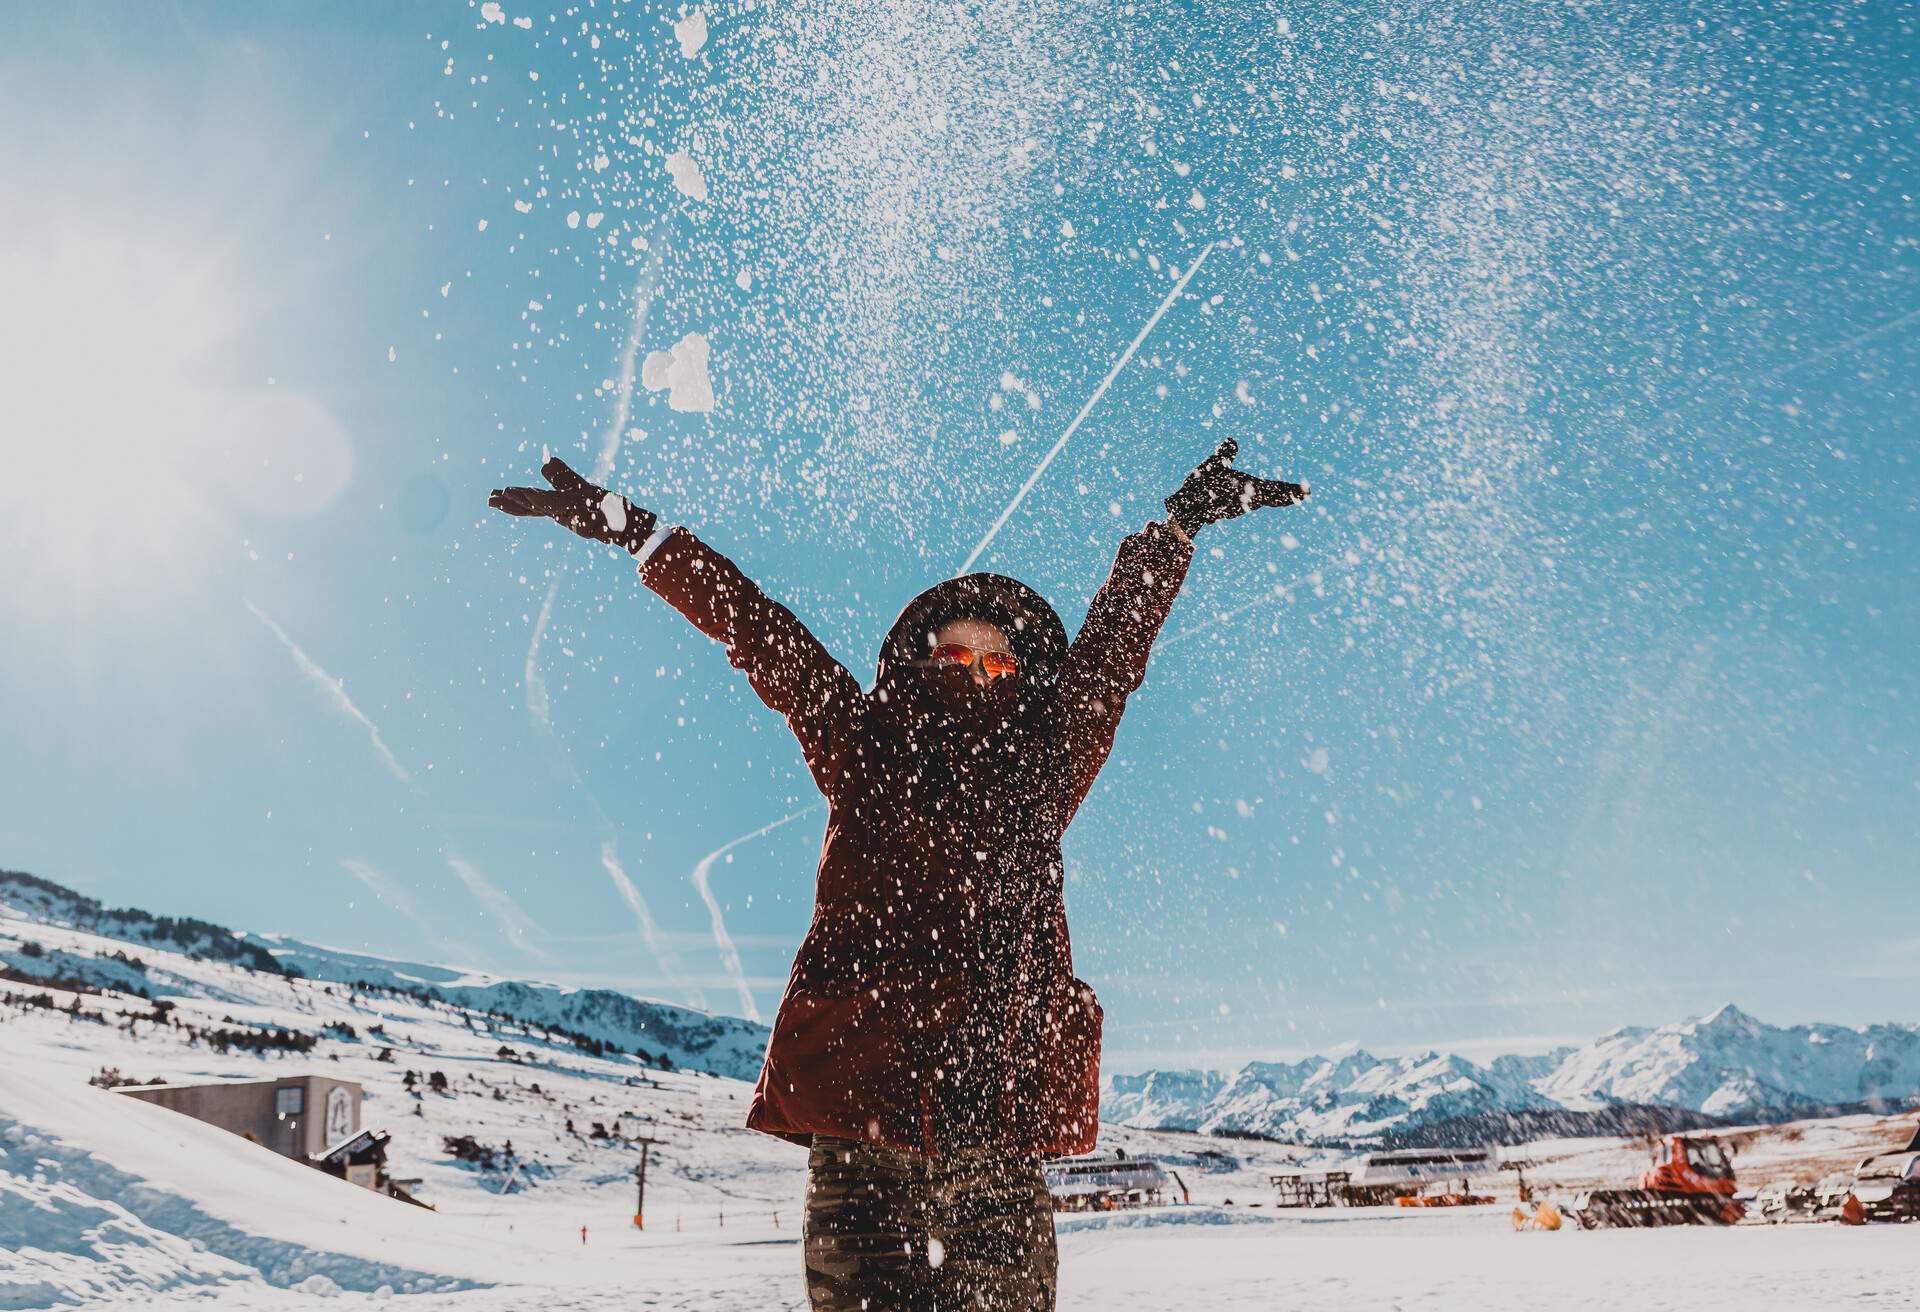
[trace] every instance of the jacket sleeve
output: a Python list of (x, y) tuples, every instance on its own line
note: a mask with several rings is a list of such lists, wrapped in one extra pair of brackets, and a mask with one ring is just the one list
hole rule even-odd
[(770, 599), (728, 559), (683, 527), (676, 527), (639, 562), (640, 579), (710, 638), (724, 645), (731, 665), (742, 671), (763, 703), (785, 717), (799, 741), (810, 772), (824, 794), (832, 796), (853, 715), (862, 695), (859, 684), (788, 608)]
[(1108, 579), (1093, 598), (1086, 618), (1063, 663), (1059, 691), (1069, 762), (1068, 817), (1079, 806), (1109, 754), (1127, 698), (1141, 685), (1154, 639), (1161, 628), (1184, 581), (1193, 553), (1192, 543), (1168, 524), (1155, 522), (1122, 541)]

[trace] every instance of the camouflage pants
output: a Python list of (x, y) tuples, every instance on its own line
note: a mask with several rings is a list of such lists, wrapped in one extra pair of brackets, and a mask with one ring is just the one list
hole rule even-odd
[(1052, 1312), (1055, 1305), (1057, 1255), (1051, 1203), (1038, 1159), (969, 1148), (937, 1156), (816, 1135), (812, 1146), (803, 1239), (810, 1306), (817, 1312)]

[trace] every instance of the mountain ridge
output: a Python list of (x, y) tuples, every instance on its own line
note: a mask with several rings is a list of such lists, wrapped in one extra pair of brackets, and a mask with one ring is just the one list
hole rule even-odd
[[(603, 988), (573, 988), (318, 946), (282, 934), (238, 932), (202, 920), (157, 916), (135, 908), (113, 908), (40, 876), (0, 869), (0, 913), (33, 923), (79, 930), (134, 947), (151, 947), (230, 964), (260, 973), (428, 998), (555, 1030), (581, 1041), (603, 1044), (670, 1064), (747, 1081), (757, 1077), (769, 1030), (754, 1022)], [(0, 971), (22, 981), (83, 981), (145, 996), (165, 989), (136, 958), (22, 951), (0, 952)]]
[(1383, 1059), (1360, 1049), (1290, 1062), (1249, 1062), (1236, 1072), (1160, 1069), (1103, 1080), (1101, 1119), (1138, 1128), (1246, 1134), (1304, 1143), (1402, 1141), (1436, 1125), (1482, 1126), (1497, 1118), (1613, 1123), (1621, 1112), (1650, 1117), (1664, 1110), (1715, 1120), (1775, 1120), (1789, 1114), (1920, 1101), (1920, 1024), (1890, 1022), (1853, 1028), (1823, 1023), (1774, 1027), (1728, 1003), (1705, 1015), (1658, 1027), (1622, 1026), (1583, 1046), (1567, 1045), (1544, 1054), (1499, 1056), (1482, 1066), (1458, 1055), (1435, 1051)]
[[(1118, 1125), (1324, 1144), (1410, 1141), (1453, 1130), (1479, 1132), (1506, 1119), (1540, 1125), (1612, 1125), (1681, 1113), (1726, 1122), (1920, 1101), (1920, 1024), (1770, 1026), (1728, 1003), (1707, 1014), (1660, 1027), (1621, 1026), (1584, 1045), (1567, 1045), (1541, 1054), (1506, 1054), (1482, 1064), (1438, 1049), (1385, 1059), (1359, 1048), (1292, 1061), (1251, 1061), (1235, 1071), (1164, 1069), (1106, 1076), (1102, 1081), (1101, 1119)], [(209, 922), (113, 907), (37, 876), (0, 870), (0, 916), (96, 934), (104, 946), (87, 954), (27, 943), (0, 952), (0, 976), (52, 985), (77, 981), (140, 996), (161, 997), (183, 985), (138, 958), (140, 947), (225, 963), (270, 979), (302, 980), (429, 999), (541, 1027), (583, 1046), (605, 1045), (655, 1062), (751, 1081), (757, 1077), (769, 1030), (749, 1021), (600, 988), (571, 988), (318, 946), (279, 933), (239, 933)]]

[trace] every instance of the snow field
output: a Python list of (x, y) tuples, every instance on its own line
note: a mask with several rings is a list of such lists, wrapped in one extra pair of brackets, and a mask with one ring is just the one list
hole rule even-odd
[[(428, 1312), (664, 1308), (727, 1312), (805, 1307), (798, 1242), (804, 1154), (741, 1126), (750, 1086), (740, 1081), (649, 1067), (626, 1055), (593, 1056), (485, 1012), (311, 979), (288, 979), (57, 927), (0, 921), (0, 945), (29, 936), (73, 970), (129, 947), (178, 1016), (200, 1025), (275, 1024), (322, 1036), (310, 1054), (262, 1057), (190, 1043), (140, 998), (46, 989), (57, 1007), (101, 1013), (106, 1023), (30, 1006), (0, 1007), (0, 1309), (55, 1307), (223, 1308), (408, 1307)], [(1272, 1208), (1269, 1174), (1338, 1164), (1338, 1150), (1107, 1125), (1102, 1147), (1156, 1155), (1186, 1181), (1196, 1206), (1060, 1219), (1062, 1310), (1138, 1305), (1235, 1309), (1445, 1307), (1509, 1309), (1920, 1307), (1920, 1230), (1807, 1226), (1515, 1234), (1503, 1206), (1440, 1212), (1376, 1209), (1289, 1213)], [(391, 1132), (393, 1174), (417, 1178), (433, 1213), (371, 1195), (188, 1118), (86, 1084), (106, 1065), (139, 1079), (265, 1078), (314, 1070), (359, 1081), (367, 1091), (362, 1124)], [(1857, 1117), (1749, 1130), (1737, 1162), (1747, 1186), (1861, 1152), (1899, 1127), (1887, 1118)], [(1631, 1178), (1644, 1162), (1630, 1141), (1577, 1139), (1526, 1145), (1534, 1182), (1565, 1187)], [(512, 1177), (459, 1164), (442, 1147), (449, 1134), (514, 1147), (524, 1168)], [(652, 1136), (646, 1233), (632, 1230), (634, 1136)], [(427, 1090), (431, 1071), (446, 1076), (446, 1093)]]

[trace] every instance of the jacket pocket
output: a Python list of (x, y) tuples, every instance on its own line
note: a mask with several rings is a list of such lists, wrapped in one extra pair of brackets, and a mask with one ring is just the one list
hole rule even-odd
[(923, 1091), (938, 1064), (939, 1036), (953, 1008), (960, 981), (954, 976), (881, 978), (852, 989), (793, 987), (783, 1002), (768, 1053), (767, 1090), (772, 1099), (783, 1106), (788, 1118), (818, 1131), (891, 1142), (919, 1143), (923, 1137)]
[(1016, 1119), (1024, 1124), (1031, 1147), (1054, 1155), (1090, 1151), (1097, 1137), (1100, 1060), (1104, 1012), (1092, 988), (1079, 978), (1067, 977), (1053, 991), (1042, 1031), (1042, 1041), (1026, 1106), (1016, 1108)]

